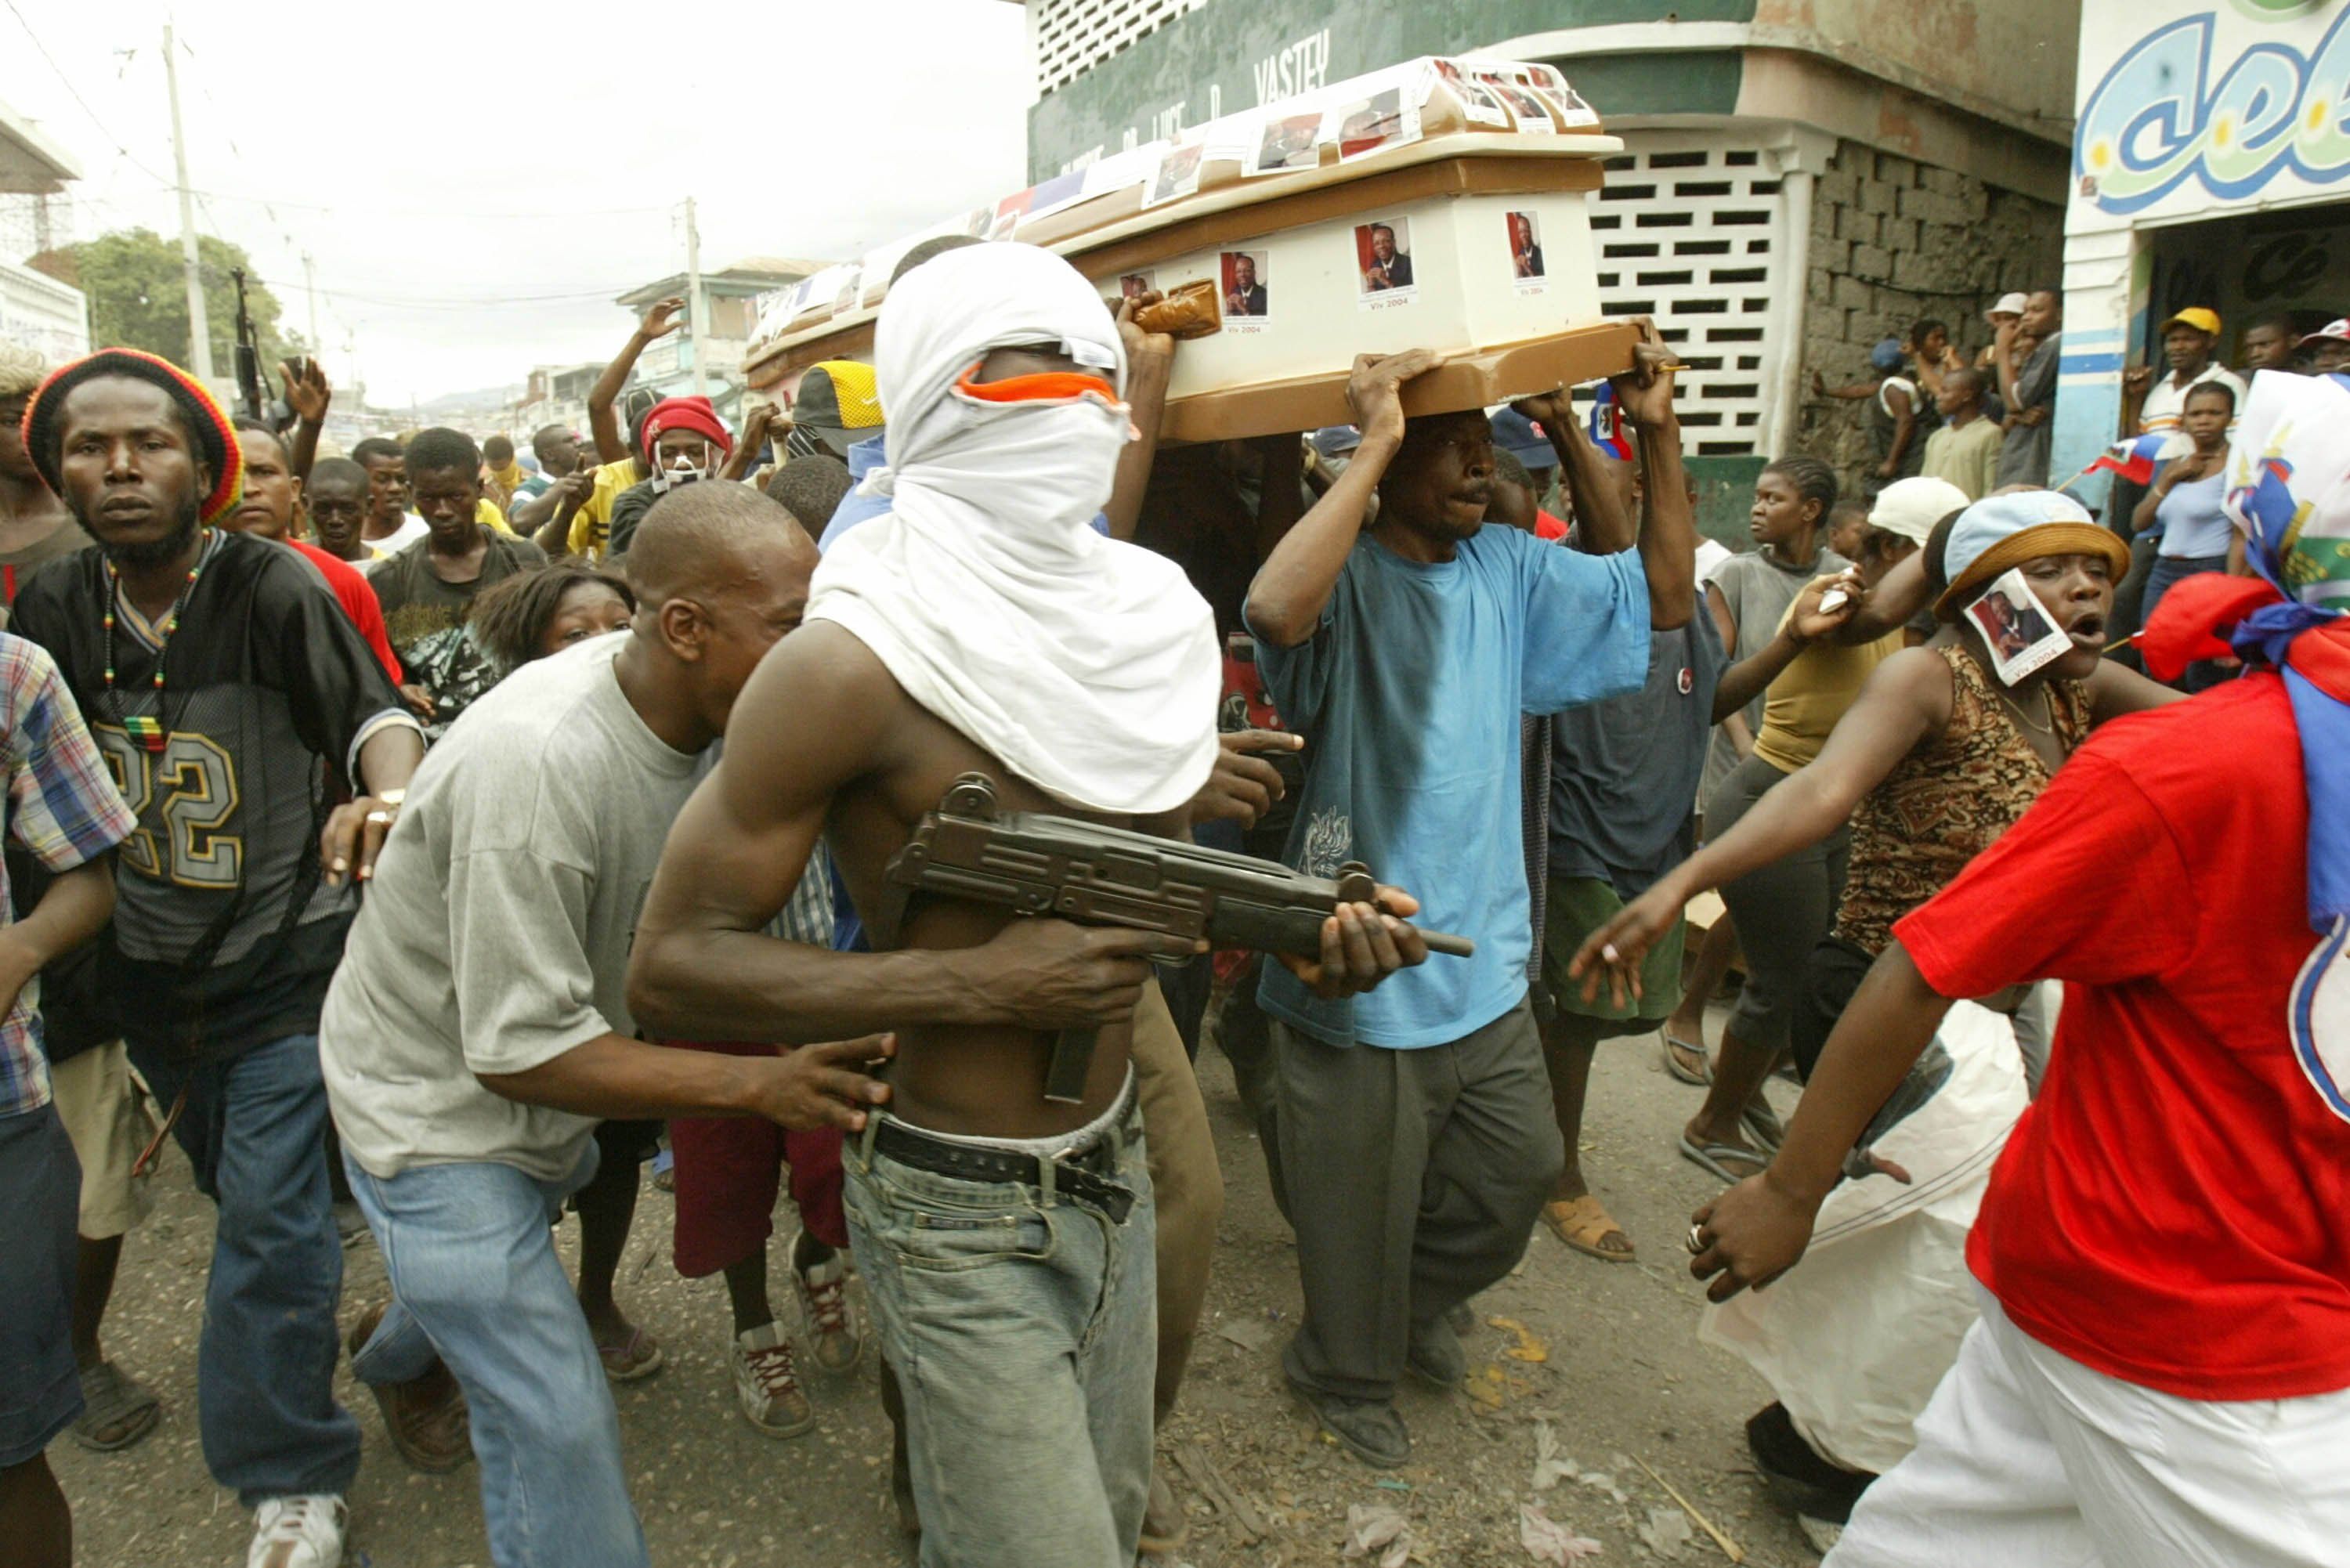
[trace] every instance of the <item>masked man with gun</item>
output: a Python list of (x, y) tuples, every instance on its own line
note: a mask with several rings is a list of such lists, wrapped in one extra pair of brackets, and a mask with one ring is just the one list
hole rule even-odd
[[(895, 1029), (890, 1110), (849, 1142), (847, 1202), (852, 1236), (887, 1354), (901, 1383), (924, 1563), (970, 1568), (1115, 1568), (1133, 1561), (1149, 1477), (1153, 1366), (1153, 1210), (1127, 1057), (1149, 958), (1184, 956), (1196, 944), (1167, 934), (1020, 918), (1002, 907), (929, 896), (907, 909), (895, 952), (834, 953), (761, 937), (825, 833), (861, 914), (884, 908), (888, 863), (962, 774), (985, 774), (1003, 805), (1171, 835), (1214, 763), (1218, 666), (1210, 613), (1171, 564), (1092, 531), (1132, 426), (1119, 396), (1126, 366), (1117, 327), (1085, 279), (1047, 252), (1003, 243), (950, 252), (905, 275), (886, 303), (876, 346), (882, 401), (890, 410), (890, 512), (837, 542), (817, 572), (806, 628), (777, 647), (745, 688), (721, 764), (677, 820), (639, 931), (630, 996), (638, 1020), (668, 1035), (794, 1042)], [(1364, 988), (1425, 954), (1417, 932), (1367, 905), (1347, 904), (1323, 923), (1319, 961), (1291, 958), (1305, 983), (1336, 994)], [(1045, 1065), (1061, 1030), (1098, 1031), (1076, 1104), (1045, 1098)]]

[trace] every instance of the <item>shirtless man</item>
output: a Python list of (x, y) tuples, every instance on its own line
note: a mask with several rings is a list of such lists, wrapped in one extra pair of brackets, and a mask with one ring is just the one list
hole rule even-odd
[[(1149, 1477), (1153, 1369), (1153, 1210), (1128, 1067), (1132, 1017), (1154, 957), (1183, 957), (1188, 943), (938, 901), (916, 909), (891, 953), (840, 954), (761, 937), (824, 834), (861, 913), (879, 909), (885, 862), (962, 773), (987, 774), (1003, 804), (1171, 834), (1212, 765), (1218, 673), (1211, 613), (1170, 563), (1092, 532), (1130, 427), (1117, 393), (1126, 367), (1115, 324), (1075, 270), (1034, 247), (1003, 243), (950, 252), (905, 276), (885, 305), (876, 358), (891, 427), (895, 511), (837, 542), (819, 571), (806, 626), (770, 654), (743, 691), (723, 763), (678, 818), (639, 929), (629, 986), (634, 1015), (660, 1034), (803, 1042), (895, 1029), (891, 1106), (848, 1149), (848, 1221), (885, 1347), (901, 1383), (925, 1565), (1103, 1568), (1133, 1561)], [(1326, 921), (1320, 962), (1295, 966), (1307, 983), (1340, 995), (1425, 956), (1411, 928), (1356, 905)], [(1040, 1093), (1053, 1032), (1074, 1025), (1101, 1030), (1082, 1104), (1055, 1106)], [(912, 581), (950, 587), (951, 619), (907, 590)]]

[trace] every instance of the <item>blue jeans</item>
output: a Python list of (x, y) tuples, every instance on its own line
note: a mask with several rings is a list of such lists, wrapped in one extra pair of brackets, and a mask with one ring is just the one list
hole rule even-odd
[(194, 1168), (196, 1184), (217, 1206), (217, 1223), (198, 1354), (199, 1419), (204, 1456), (213, 1477), (250, 1508), (276, 1496), (345, 1492), (359, 1468), (360, 1435), (356, 1420), (334, 1398), (332, 1382), (339, 1350), (337, 1322), (344, 1255), (332, 1217), (324, 1144), (328, 1115), (315, 1033), (268, 1041), (227, 1060), (192, 1063), (181, 1053), (130, 1044), (130, 1055), (164, 1106), (188, 1096), (174, 1133)]
[(1156, 1341), (1155, 1219), (1139, 1114), (1130, 1114), (1116, 1135), (1123, 1140), (1115, 1179), (1138, 1196), (1122, 1226), (1088, 1203), (1025, 1185), (967, 1181), (911, 1168), (850, 1139), (844, 1200), (854, 1250), (886, 1354), (903, 1388), (912, 1484), (921, 1523), (921, 1568), (1126, 1568), (1134, 1562), (1150, 1479)]
[(616, 1409), (590, 1331), (554, 1249), (552, 1228), (567, 1198), (594, 1175), (598, 1153), (590, 1141), (575, 1169), (561, 1181), (541, 1181), (508, 1166), (486, 1162), (424, 1166), (384, 1180), (345, 1159), (350, 1185), (380, 1247), (395, 1297), (374, 1334), (352, 1358), (354, 1374), (369, 1384), (410, 1381), (443, 1361), (466, 1397), (492, 1560), (500, 1568), (645, 1568), (650, 1559), (627, 1490)]

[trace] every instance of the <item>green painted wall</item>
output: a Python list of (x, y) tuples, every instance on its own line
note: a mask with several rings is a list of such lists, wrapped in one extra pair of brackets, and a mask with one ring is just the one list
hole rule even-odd
[[(1094, 151), (1115, 152), (1132, 139), (1143, 143), (1179, 129), (1419, 56), (1461, 53), (1520, 36), (1568, 27), (1657, 21), (1751, 21), (1757, 0), (1454, 0), (1449, 5), (1399, 6), (1362, 0), (1210, 0), (1210, 4), (1164, 27), (1040, 99), (1030, 114), (1030, 176), (1042, 179)], [(1730, 113), (1738, 93), (1737, 57), (1627, 57), (1577, 62), (1569, 78), (1605, 116), (1615, 103), (1638, 103), (1642, 112)]]
[(1768, 461), (1760, 455), (1705, 456), (1687, 455), (1684, 464), (1698, 490), (1698, 521), (1700, 532), (1737, 553), (1754, 547), (1749, 526), (1754, 483)]

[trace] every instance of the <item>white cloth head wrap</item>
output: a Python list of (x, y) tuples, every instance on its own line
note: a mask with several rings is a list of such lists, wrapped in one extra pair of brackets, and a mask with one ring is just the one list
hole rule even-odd
[(1055, 345), (1121, 386), (1126, 364), (1115, 323), (1091, 285), (1058, 256), (1029, 245), (997, 242), (944, 253), (910, 272), (890, 289), (879, 323), (876, 364), (890, 463), (863, 488), (891, 497), (894, 509), (838, 538), (815, 574), (806, 619), (836, 622), (870, 648), (910, 697), (1033, 784), (1072, 805), (1108, 813), (1149, 814), (1181, 806), (1203, 785), (1214, 762), (1221, 670), (1211, 609), (1170, 560), (1097, 534), (1091, 523), (1110, 494), (1118, 453), (1132, 432), (1127, 411), (1090, 397), (1064, 402), (988, 403), (955, 390), (956, 384), (994, 348)]

